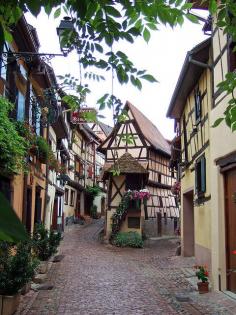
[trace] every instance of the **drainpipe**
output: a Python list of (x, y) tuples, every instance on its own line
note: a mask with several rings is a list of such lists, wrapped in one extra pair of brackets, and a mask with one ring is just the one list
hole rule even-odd
[(206, 68), (212, 70), (213, 66), (212, 68), (212, 65), (206, 64), (202, 62), (192, 59), (192, 56), (189, 56), (189, 62), (196, 65), (200, 67)]
[[(45, 192), (44, 207), (43, 220), (44, 225), (45, 223), (46, 216), (47, 200), (48, 184), (49, 168), (48, 163), (46, 163), (46, 175), (45, 182), (46, 180)], [(46, 138), (47, 143), (50, 141), (48, 141), (49, 139), (49, 126), (47, 123)], [(50, 226), (51, 228), (51, 223)]]
[(95, 185), (95, 177), (96, 163), (96, 152), (95, 147), (96, 149), (95, 143), (94, 141), (93, 146), (93, 185)]

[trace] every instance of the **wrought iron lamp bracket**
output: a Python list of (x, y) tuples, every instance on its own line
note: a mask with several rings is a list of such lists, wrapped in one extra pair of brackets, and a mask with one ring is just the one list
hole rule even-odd
[(2, 53), (2, 57), (6, 59), (10, 62), (14, 61), (15, 60), (22, 60), (26, 63), (30, 63), (34, 61), (34, 60), (38, 58), (45, 62), (47, 62), (51, 60), (53, 58), (57, 56), (61, 56), (65, 57), (67, 55), (65, 54), (61, 54), (47, 53), (43, 53), (25, 52), (17, 52), (7, 51), (3, 52)]

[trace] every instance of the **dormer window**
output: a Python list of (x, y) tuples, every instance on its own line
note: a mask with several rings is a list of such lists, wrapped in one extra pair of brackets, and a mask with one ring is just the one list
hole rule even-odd
[(201, 93), (198, 87), (195, 91), (194, 97), (195, 101), (195, 123), (198, 124), (201, 120), (202, 104), (202, 100)]

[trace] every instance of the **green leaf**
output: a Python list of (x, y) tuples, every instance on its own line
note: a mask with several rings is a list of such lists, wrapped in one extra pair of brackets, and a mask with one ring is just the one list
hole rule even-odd
[(143, 32), (143, 36), (144, 40), (148, 43), (150, 39), (151, 35), (149, 30), (146, 28), (145, 28)]
[(33, 14), (36, 18), (37, 16), (40, 12), (41, 8), (41, 4), (40, 1), (27, 1), (27, 7), (32, 14), (32, 16)]
[(224, 119), (225, 118), (218, 118), (211, 127), (214, 128), (218, 126)]
[(52, 10), (52, 7), (49, 3), (44, 6), (45, 13), (49, 16), (50, 15)]
[(141, 81), (137, 78), (135, 79), (137, 88), (140, 90), (142, 89), (142, 85)]
[(106, 6), (105, 9), (107, 14), (108, 14), (114, 17), (121, 17), (121, 15), (119, 11), (113, 6)]
[(12, 208), (9, 202), (0, 191), (0, 240), (4, 240), (14, 242), (24, 241), (28, 239), (28, 235), (23, 224), (21, 222)]
[(142, 75), (141, 78), (153, 83), (154, 82), (158, 82), (153, 76), (149, 74), (144, 74), (146, 75)]
[(181, 10), (190, 10), (192, 8), (193, 4), (194, 3), (187, 3), (183, 4), (183, 6), (181, 8)]
[(209, 0), (209, 3), (208, 8), (211, 14), (215, 14), (217, 10), (217, 1), (215, 0)]
[(232, 132), (236, 131), (236, 121), (234, 122), (233, 122), (231, 127), (232, 131)]
[(103, 53), (103, 47), (99, 44), (96, 43), (94, 44), (97, 51), (101, 53)]
[(4, 37), (7, 42), (10, 43), (13, 41), (13, 37), (9, 31), (4, 28), (3, 30), (4, 34)]
[(54, 19), (58, 18), (61, 14), (61, 8), (60, 7), (58, 8), (57, 9), (54, 13)]
[(194, 23), (198, 24), (199, 22), (198, 18), (195, 16), (189, 13), (187, 14), (186, 15), (187, 19)]

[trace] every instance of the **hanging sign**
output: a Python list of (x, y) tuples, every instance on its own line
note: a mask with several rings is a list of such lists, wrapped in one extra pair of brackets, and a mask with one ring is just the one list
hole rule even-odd
[(81, 110), (72, 112), (71, 117), (71, 123), (76, 124), (85, 124), (87, 123), (96, 121), (96, 116), (97, 112), (96, 112), (95, 108), (84, 107), (86, 108), (81, 108), (79, 109)]

